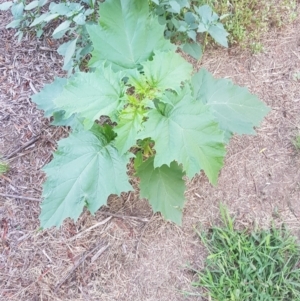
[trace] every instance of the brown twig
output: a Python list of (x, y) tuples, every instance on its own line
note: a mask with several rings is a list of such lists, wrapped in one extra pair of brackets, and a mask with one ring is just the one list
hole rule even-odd
[(35, 201), (39, 202), (42, 200), (35, 198), (29, 197), (17, 195), (12, 195), (8, 194), (0, 193), (0, 197), (1, 196), (9, 198), (22, 199), (31, 201)]
[(9, 159), (11, 158), (19, 152), (35, 143), (40, 137), (40, 135), (39, 135), (37, 136), (36, 136), (20, 147), (11, 153), (11, 154), (4, 156), (4, 159)]
[[(54, 292), (56, 293), (57, 291), (61, 286), (73, 273), (86, 259), (89, 256), (96, 250), (100, 247), (99, 246), (103, 244), (103, 242), (101, 242), (95, 246), (92, 250), (88, 252), (84, 255), (82, 257), (73, 267), (67, 274), (67, 275), (63, 277), (63, 278), (56, 286)], [(109, 244), (105, 245), (107, 246), (102, 247), (101, 252), (102, 250), (101, 254), (99, 253), (100, 251), (97, 253), (97, 259), (109, 246)]]
[(137, 242), (135, 252), (136, 258), (138, 258), (139, 247), (142, 239), (146, 230), (148, 227), (152, 218), (154, 215), (154, 213), (148, 222), (143, 226), (140, 236)]
[(99, 213), (104, 215), (118, 218), (126, 219), (126, 218), (138, 220), (144, 222), (148, 222), (149, 220), (150, 219), (140, 217), (125, 215), (121, 215), (108, 212), (103, 211), (105, 212), (100, 211)]

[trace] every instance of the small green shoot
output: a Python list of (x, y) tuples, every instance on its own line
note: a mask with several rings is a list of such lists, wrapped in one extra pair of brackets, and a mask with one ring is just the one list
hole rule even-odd
[(299, 71), (293, 74), (293, 80), (297, 82), (300, 81), (300, 71)]
[(0, 176), (5, 173), (9, 170), (9, 167), (7, 163), (5, 162), (0, 160)]
[(232, 300), (241, 301), (265, 301), (300, 300), (300, 269), (298, 268), (300, 256), (300, 246), (296, 243), (296, 239), (283, 227), (280, 229), (273, 227), (268, 230), (261, 230), (252, 232), (233, 230), (233, 221), (230, 217), (226, 209), (221, 208), (222, 219), (225, 225), (224, 227), (214, 227), (206, 233), (198, 233), (209, 252), (206, 262), (206, 268), (202, 271), (197, 271), (199, 279), (194, 285), (204, 288), (209, 300), (220, 301)]
[(300, 134), (296, 135), (296, 136), (292, 142), (294, 146), (297, 151), (300, 151)]

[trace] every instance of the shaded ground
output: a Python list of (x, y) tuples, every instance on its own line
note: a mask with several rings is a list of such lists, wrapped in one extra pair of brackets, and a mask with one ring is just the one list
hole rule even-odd
[(15, 32), (5, 30), (9, 15), (0, 11), (0, 153), (9, 156), (10, 172), (0, 177), (0, 300), (73, 300), (171, 301), (192, 300), (204, 300), (196, 296), (183, 297), (182, 291), (197, 292), (189, 286), (194, 276), (186, 267), (187, 263), (196, 268), (203, 266), (205, 254), (193, 229), (198, 223), (207, 228), (218, 221), (218, 209), (220, 200), (227, 205), (236, 218), (237, 226), (268, 226), (272, 220), (279, 224), (283, 222), (300, 238), (300, 152), (296, 152), (290, 140), (300, 131), (300, 82), (293, 79), (293, 75), (300, 70), (300, 19), (278, 33), (275, 29), (265, 39), (265, 52), (254, 56), (237, 50), (215, 50), (204, 56), (203, 65), (217, 76), (231, 78), (234, 82), (247, 87), (273, 109), (258, 130), (257, 136), (234, 137), (229, 145), (225, 166), (221, 173), (218, 187), (212, 187), (204, 175), (197, 176), (189, 185), (182, 229), (166, 222), (158, 215), (153, 215), (147, 202), (139, 199), (137, 194), (125, 194), (120, 198), (110, 198), (108, 206), (92, 216), (85, 211), (76, 223), (67, 220), (59, 230), (38, 231), (39, 204), (44, 176), (40, 169), (51, 159), (51, 154), (56, 146), (56, 141), (67, 134), (66, 129), (49, 127), (48, 122), (30, 101), (30, 95), (61, 73), (62, 60), (55, 52), (56, 44), (46, 37), (42, 42), (27, 38), (18, 45), (13, 36)]

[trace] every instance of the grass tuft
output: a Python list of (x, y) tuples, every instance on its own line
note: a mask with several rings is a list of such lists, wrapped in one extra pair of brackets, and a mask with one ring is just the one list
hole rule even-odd
[(277, 229), (273, 227), (269, 230), (263, 230), (251, 232), (234, 230), (233, 225), (233, 221), (226, 210), (223, 206), (221, 209), (222, 219), (225, 225), (224, 227), (214, 227), (208, 232), (198, 232), (201, 239), (207, 248), (209, 252), (206, 262), (206, 268), (202, 271), (196, 271), (200, 279), (193, 285), (205, 288), (206, 293), (211, 300), (218, 301), (269, 301), (281, 301), (300, 300), (300, 270), (298, 267), (300, 256), (300, 248), (295, 239), (284, 227)]
[(296, 135), (296, 136), (293, 140), (292, 142), (294, 146), (297, 151), (300, 151), (300, 134)]
[(4, 174), (5, 173), (9, 170), (9, 168), (8, 164), (3, 161), (0, 160), (0, 175)]

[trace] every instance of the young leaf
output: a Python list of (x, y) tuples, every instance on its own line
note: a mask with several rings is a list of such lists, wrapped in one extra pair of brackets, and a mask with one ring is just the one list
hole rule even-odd
[(34, 21), (30, 24), (30, 28), (31, 27), (35, 26), (43, 22), (47, 22), (45, 20), (50, 16), (51, 16), (49, 12), (45, 12), (47, 13), (44, 13), (38, 17), (34, 19)]
[(137, 134), (142, 128), (143, 119), (146, 111), (140, 108), (129, 106), (120, 112), (119, 119), (120, 120), (118, 124), (115, 128), (115, 132), (118, 134), (115, 140), (115, 144), (120, 153), (121, 154), (125, 154), (130, 148), (136, 144)]
[(67, 49), (66, 47), (66, 50), (64, 56), (64, 61), (63, 70), (68, 70), (67, 66), (71, 64), (70, 63), (74, 54), (76, 49), (76, 45), (78, 38), (77, 38), (69, 42)]
[(64, 15), (65, 16), (72, 11), (72, 7), (71, 4), (75, 5), (74, 4), (76, 3), (69, 3), (71, 2), (65, 3), (59, 3), (51, 2), (49, 8), (50, 12), (53, 13), (57, 13), (62, 16)]
[(151, 137), (155, 142), (156, 155), (154, 161), (154, 167), (158, 167), (176, 160), (183, 165), (183, 170), (187, 172), (187, 176), (191, 178), (202, 169), (203, 169), (211, 182), (216, 185), (218, 174), (223, 164), (225, 153), (223, 132), (219, 128), (213, 117), (210, 113), (207, 107), (200, 102), (195, 101), (188, 88), (184, 88), (179, 96), (171, 92), (166, 92), (166, 97), (162, 101), (167, 102), (156, 109), (152, 109), (148, 114), (148, 120), (144, 123), (145, 129), (137, 136), (141, 139)]
[(39, 0), (38, 2), (40, 3), (38, 4), (40, 8), (41, 7), (44, 6), (48, 1), (49, 0)]
[(230, 80), (224, 79), (214, 79), (212, 75), (205, 69), (202, 69), (192, 77), (192, 81), (193, 93), (197, 100), (201, 101), (208, 106), (223, 130), (229, 131), (233, 133), (242, 134), (255, 134), (253, 127), (259, 125), (265, 115), (269, 112), (269, 108), (263, 103), (256, 96), (252, 94), (246, 89), (233, 84)]
[(7, 2), (2, 2), (4, 3), (0, 4), (0, 10), (4, 10), (5, 11), (9, 9), (13, 4), (13, 2), (11, 1), (5, 1)]
[(43, 190), (43, 196), (44, 200), (41, 206), (42, 210), (40, 215), (41, 225), (44, 229), (53, 226), (60, 226), (65, 218), (69, 217), (76, 220), (79, 216), (85, 205), (93, 213), (106, 203), (108, 196), (112, 194), (119, 194), (123, 191), (130, 191), (132, 188), (128, 181), (127, 170), (126, 166), (129, 162), (129, 155), (121, 156), (110, 141), (98, 131), (97, 135), (89, 131), (85, 131), (71, 134), (68, 138), (61, 140), (58, 144), (58, 151), (54, 154), (54, 158), (44, 169), (47, 175), (47, 180), (44, 185)]
[(208, 25), (218, 21), (219, 18), (217, 14), (213, 12), (212, 8), (208, 5), (207, 4), (199, 7), (194, 7), (195, 10), (199, 15), (201, 17), (202, 21), (203, 24)]
[(178, 54), (172, 51), (166, 52), (160, 52), (156, 51), (153, 60), (142, 63), (144, 75), (146, 79), (148, 85), (152, 88), (157, 89), (162, 91), (167, 89), (180, 90), (180, 84), (184, 81), (190, 78), (193, 69), (192, 65), (185, 60)]
[(80, 25), (84, 25), (86, 22), (86, 15), (82, 13), (80, 13), (74, 17), (73, 20), (76, 24)]
[(22, 19), (17, 19), (12, 21), (8, 24), (7, 24), (5, 28), (15, 28), (19, 27), (20, 23), (21, 23)]
[(15, 4), (11, 7), (11, 11), (13, 16), (15, 20), (22, 18), (24, 9), (24, 3), (22, 2), (17, 3), (19, 4)]
[(228, 33), (224, 28), (223, 24), (219, 22), (218, 23), (219, 17), (216, 13), (215, 14), (209, 5), (204, 5), (200, 7), (195, 7), (195, 11), (200, 15), (201, 19), (202, 22), (199, 23), (198, 32), (203, 32), (207, 31), (215, 40), (218, 43), (225, 47), (228, 47), (228, 43), (227, 39)]
[(139, 64), (145, 61), (151, 57), (155, 48), (163, 51), (176, 48), (170, 42), (165, 39), (163, 35), (164, 31), (164, 26), (160, 25), (154, 16), (149, 15), (148, 1), (124, 0), (107, 0), (103, 3), (100, 3), (100, 25), (91, 25), (87, 26), (90, 37), (93, 43), (94, 49), (90, 63), (93, 67), (98, 66), (104, 61), (112, 65), (114, 70), (133, 69)]
[(39, 1), (37, 0), (35, 0), (29, 3), (29, 4), (25, 6), (25, 10), (31, 10), (39, 6)]
[(186, 43), (182, 46), (182, 50), (186, 53), (193, 57), (194, 58), (198, 60), (201, 58), (202, 54), (202, 47), (197, 43)]
[(224, 28), (223, 24), (219, 23), (209, 26), (208, 33), (213, 37), (216, 42), (225, 47), (228, 47), (228, 44), (227, 37), (229, 34)]
[(54, 31), (52, 35), (52, 36), (56, 36), (54, 35), (61, 33), (59, 32), (64, 32), (69, 29), (71, 22), (72, 21), (67, 20), (65, 21), (58, 26)]
[(58, 17), (60, 15), (58, 14), (51, 14), (47, 16), (46, 17), (43, 21), (46, 22), (48, 22)]
[(74, 114), (78, 113), (84, 120), (84, 124), (87, 129), (91, 127), (96, 119), (103, 115), (107, 115), (109, 116), (115, 113), (118, 108), (123, 106), (124, 85), (122, 81), (123, 75), (121, 72), (115, 73), (109, 68), (102, 67), (102, 68), (93, 73), (87, 73), (79, 72), (76, 77), (67, 84), (61, 94), (54, 101), (54, 102), (58, 108), (66, 112), (66, 118), (67, 118)]
[(161, 212), (165, 219), (166, 219), (181, 225), (183, 204), (185, 199), (184, 197), (185, 185), (183, 178), (184, 174), (176, 162), (171, 162), (170, 166), (165, 165), (155, 168), (154, 165), (154, 159), (151, 157), (140, 165), (137, 170), (137, 175), (140, 179), (140, 196), (143, 198), (147, 198), (152, 207), (154, 212)]
[(168, 10), (168, 11), (179, 14), (180, 12), (181, 7), (180, 6), (177, 1), (173, 0), (172, 0), (167, 4), (169, 4), (171, 8), (169, 9)]

